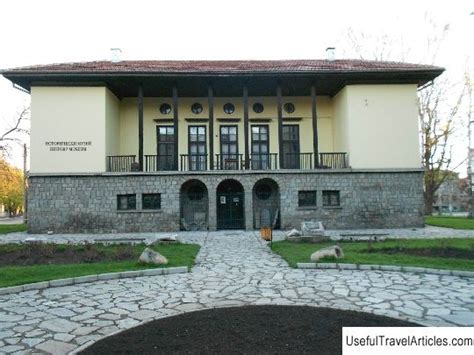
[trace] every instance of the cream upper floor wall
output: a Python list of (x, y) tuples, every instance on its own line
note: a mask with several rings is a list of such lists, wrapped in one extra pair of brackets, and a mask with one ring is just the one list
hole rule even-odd
[(339, 92), (334, 99), (334, 149), (349, 152), (350, 165), (354, 168), (420, 168), (421, 164), (419, 142), (417, 85), (349, 85)]
[(31, 94), (31, 156), (30, 171), (34, 173), (65, 172), (99, 172), (105, 170), (105, 157), (108, 152), (117, 149), (117, 144), (110, 136), (114, 134), (112, 129), (107, 134), (110, 139), (106, 139), (106, 119), (112, 128), (114, 121), (117, 133), (118, 121), (118, 101), (105, 87), (32, 87)]
[[(105, 172), (106, 156), (115, 155), (138, 155), (138, 113), (137, 98), (126, 98), (119, 100), (105, 87), (32, 87), (31, 172), (46, 172)], [(334, 97), (317, 96), (319, 152), (348, 152), (350, 165), (354, 168), (420, 168), (418, 133), (416, 85), (348, 85)], [(244, 140), (243, 105), (241, 97), (233, 98), (216, 97), (214, 103), (214, 154), (220, 153), (219, 125), (238, 125), (239, 152), (243, 154)], [(208, 98), (198, 98), (179, 98), (179, 154), (188, 154), (187, 135), (189, 125), (204, 125), (209, 135), (208, 122), (194, 121), (208, 118)], [(144, 102), (144, 154), (151, 155), (157, 154), (156, 130), (158, 125), (172, 125), (173, 112), (164, 116), (158, 110), (162, 103), (172, 104), (171, 98), (155, 98), (145, 97)], [(270, 131), (270, 152), (278, 154), (278, 138), (277, 105), (275, 97), (249, 97), (249, 126), (268, 123)], [(313, 152), (313, 141), (310, 97), (283, 97), (283, 103), (290, 102), (295, 105), (295, 113), (289, 114), (283, 111), (283, 118), (297, 118), (292, 121), (284, 121), (284, 124), (296, 124), (300, 126), (300, 152)], [(191, 105), (196, 102), (202, 103), (203, 112), (197, 115), (191, 112)], [(224, 114), (223, 105), (228, 102), (234, 103), (235, 109), (233, 114)], [(257, 114), (251, 108), (256, 101), (264, 104), (264, 112)], [(239, 119), (238, 122), (225, 122), (226, 119)], [(255, 119), (265, 119), (269, 122), (256, 122)], [(252, 139), (249, 131), (249, 145)]]

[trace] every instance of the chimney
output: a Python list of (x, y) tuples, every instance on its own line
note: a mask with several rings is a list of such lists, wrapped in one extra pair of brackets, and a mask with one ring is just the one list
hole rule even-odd
[(116, 63), (121, 61), (121, 57), (122, 51), (120, 48), (111, 48), (111, 62)]
[(327, 47), (326, 50), (326, 59), (329, 61), (334, 61), (335, 59), (335, 47)]

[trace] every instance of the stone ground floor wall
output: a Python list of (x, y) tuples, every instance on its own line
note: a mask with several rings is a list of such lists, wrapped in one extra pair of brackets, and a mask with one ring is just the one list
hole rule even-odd
[[(329, 172), (313, 171), (309, 172), (279, 172), (259, 173), (253, 172), (231, 173), (219, 172), (176, 174), (119, 174), (48, 176), (30, 176), (28, 197), (29, 219), (29, 233), (44, 233), (50, 231), (57, 233), (145, 232), (180, 230), (180, 191), (182, 184), (192, 179), (197, 179), (206, 185), (208, 193), (208, 224), (210, 230), (216, 230), (216, 191), (218, 184), (227, 179), (234, 179), (240, 182), (244, 190), (245, 229), (252, 229), (254, 225), (254, 207), (262, 203), (254, 201), (253, 186), (260, 180), (266, 178), (274, 180), (279, 188), (281, 228), (286, 229), (294, 227), (299, 228), (302, 220), (321, 220), (327, 229), (372, 228), (402, 228), (423, 226), (423, 173), (419, 171), (361, 171)], [(161, 193), (161, 209), (152, 211), (142, 210), (141, 195), (147, 193)], [(137, 209), (133, 211), (117, 211), (117, 194), (136, 194)], [(316, 205), (311, 207), (298, 207), (298, 191), (316, 190)], [(340, 191), (340, 207), (324, 207), (322, 195), (325, 190)]]

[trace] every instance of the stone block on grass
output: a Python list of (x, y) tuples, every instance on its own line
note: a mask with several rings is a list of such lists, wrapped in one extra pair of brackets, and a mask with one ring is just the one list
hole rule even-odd
[(165, 265), (169, 263), (166, 257), (155, 251), (147, 247), (142, 253), (139, 258), (139, 262), (145, 264), (161, 265)]
[(328, 248), (323, 248), (315, 252), (311, 255), (311, 261), (316, 262), (317, 262), (323, 258), (328, 257), (332, 257), (338, 259), (344, 258), (344, 254), (342, 248), (336, 245), (335, 246), (327, 247)]

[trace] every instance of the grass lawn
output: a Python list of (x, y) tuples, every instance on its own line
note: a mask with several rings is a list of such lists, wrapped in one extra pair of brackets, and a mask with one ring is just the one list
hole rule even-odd
[(474, 218), (459, 217), (443, 216), (425, 216), (425, 222), (426, 224), (435, 226), (451, 228), (455, 229), (474, 230)]
[[(68, 264), (43, 264), (23, 266), (10, 266), (8, 265), (0, 267), (0, 287), (4, 287), (49, 280), (66, 278), (105, 273), (146, 269), (157, 267), (166, 267), (183, 266), (192, 267), (196, 256), (200, 247), (194, 244), (164, 244), (151, 247), (168, 258), (169, 264), (162, 266), (143, 265), (137, 262), (138, 257), (145, 247), (144, 245), (137, 245), (129, 248), (129, 255), (127, 259), (118, 261), (110, 260), (99, 262)], [(127, 247), (121, 245), (111, 245), (109, 246), (97, 245), (97, 250), (101, 251), (104, 255), (111, 257)], [(5, 245), (0, 245), (0, 254), (11, 252), (23, 248), (27, 248), (29, 245), (18, 245), (9, 244)], [(60, 245), (53, 245), (52, 247), (62, 250), (69, 248), (84, 248), (84, 246)]]
[(17, 232), (26, 231), (27, 229), (27, 228), (26, 224), (0, 224), (0, 234), (4, 234), (13, 232)]
[[(474, 271), (474, 258), (426, 256), (411, 255), (403, 253), (403, 249), (430, 249), (447, 248), (465, 251), (468, 253), (474, 251), (474, 239), (455, 239), (437, 239), (389, 240), (382, 242), (377, 242), (371, 243), (372, 252), (367, 252), (369, 245), (367, 242), (342, 242), (338, 243), (344, 251), (345, 257), (336, 261), (342, 263), (369, 264), (388, 265), (411, 266), (442, 269), (463, 270)], [(305, 243), (297, 243), (285, 241), (282, 241), (273, 243), (273, 250), (284, 258), (292, 267), (296, 267), (296, 263), (301, 262), (311, 262), (310, 257), (312, 253), (321, 248), (337, 244), (334, 242), (327, 242), (319, 244)], [(399, 252), (391, 254), (387, 253), (382, 253), (381, 250), (389, 248), (402, 248)], [(336, 262), (335, 259), (323, 259), (319, 262)]]

